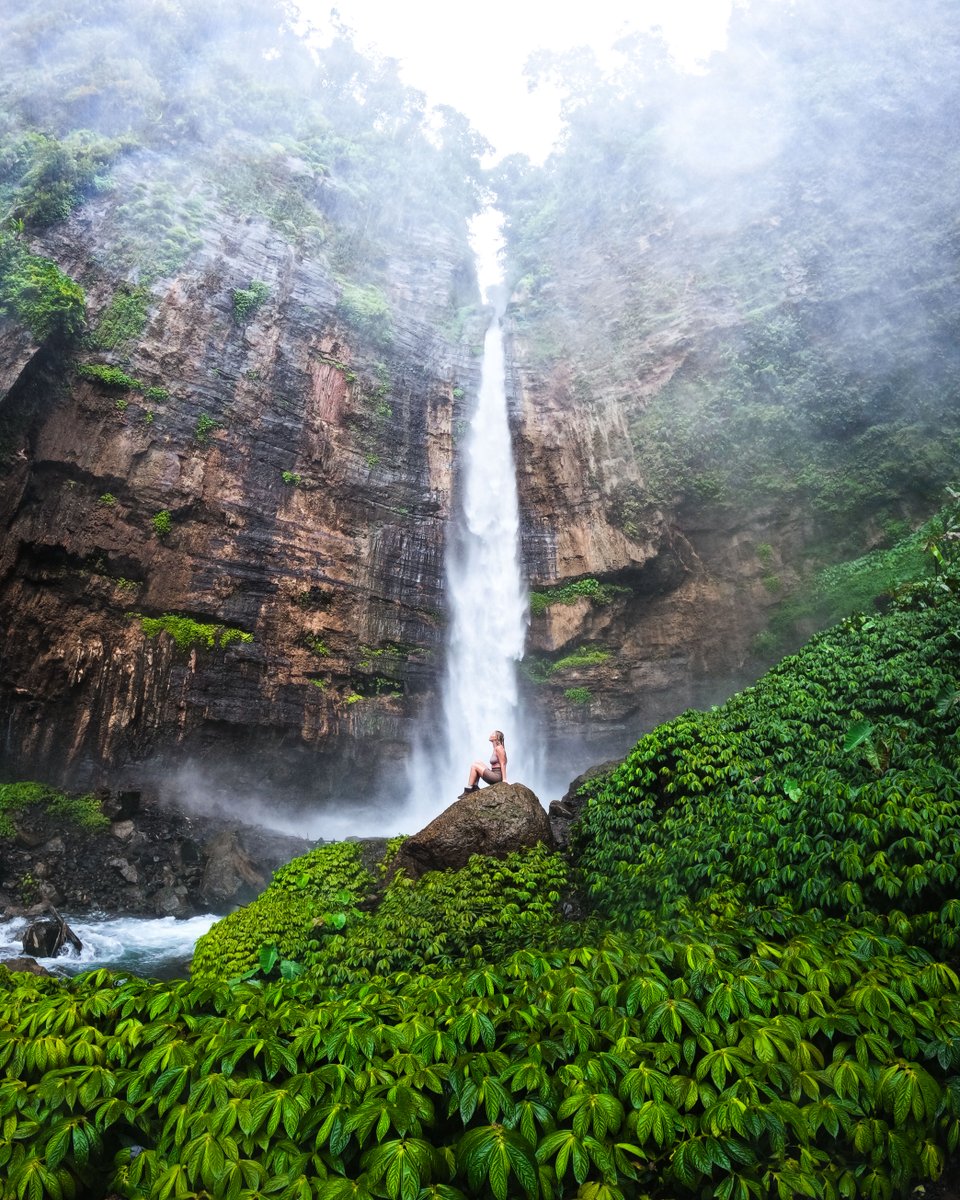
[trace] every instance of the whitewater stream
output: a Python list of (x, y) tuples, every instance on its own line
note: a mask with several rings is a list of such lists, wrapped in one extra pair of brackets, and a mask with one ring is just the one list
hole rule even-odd
[[(164, 979), (184, 977), (197, 939), (205, 933), (219, 917), (211, 914), (184, 919), (94, 916), (78, 917), (63, 914), (67, 923), (82, 941), (83, 949), (79, 953), (68, 947), (56, 958), (37, 958), (40, 964), (56, 975), (71, 975), (104, 967), (114, 970), (127, 970), (139, 976)], [(0, 922), (0, 959), (22, 956), (22, 932), (35, 918), (18, 918)]]

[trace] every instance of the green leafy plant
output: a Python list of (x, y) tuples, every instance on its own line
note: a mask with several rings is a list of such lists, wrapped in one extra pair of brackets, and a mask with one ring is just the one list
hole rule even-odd
[(609, 604), (618, 596), (630, 594), (630, 589), (619, 585), (605, 584), (594, 578), (585, 578), (562, 586), (548, 589), (544, 591), (534, 591), (530, 593), (530, 606), (532, 615), (541, 616), (552, 605), (571, 605), (582, 599), (588, 599), (593, 605), (600, 606)]
[(249, 643), (253, 641), (253, 634), (236, 628), (214, 623), (199, 622), (180, 614), (169, 613), (153, 618), (130, 612), (129, 617), (138, 620), (145, 635), (152, 638), (164, 633), (171, 637), (179, 650), (187, 650), (196, 646), (212, 649), (216, 647), (225, 648), (234, 642)]
[(265, 283), (258, 280), (253, 280), (247, 289), (234, 289), (232, 294), (233, 310), (233, 317), (236, 324), (241, 326), (249, 322), (268, 297), (270, 293), (270, 287)]
[(344, 282), (338, 306), (345, 319), (365, 335), (375, 347), (381, 348), (391, 345), (393, 338), (390, 308), (387, 298), (379, 287), (373, 284), (363, 285)]
[(41, 809), (55, 819), (68, 825), (83, 829), (92, 830), (106, 828), (110, 822), (102, 810), (100, 801), (94, 794), (72, 795), (38, 782), (19, 782), (0, 785), (0, 838), (12, 838), (16, 832), (10, 814), (33, 808)]
[(86, 302), (84, 290), (50, 260), (30, 253), (12, 237), (0, 230), (0, 316), (11, 316), (27, 327), (36, 342), (67, 341), (78, 337), (84, 328), (86, 317)]
[(201, 446), (205, 446), (209, 441), (211, 433), (221, 424), (215, 419), (205, 414), (201, 414), (197, 420), (194, 431), (194, 441)]
[(296, 487), (300, 485), (302, 481), (302, 478), (301, 474), (285, 470), (281, 474), (284, 483)]
[(160, 510), (151, 517), (151, 524), (155, 535), (159, 538), (165, 538), (172, 531), (172, 515), (169, 510)]
[(128, 375), (121, 368), (109, 365), (82, 363), (76, 366), (77, 374), (109, 388), (140, 391), (144, 386), (141, 381)]
[(103, 506), (108, 507), (113, 507), (116, 503), (116, 496), (109, 492), (105, 492), (99, 498), (98, 503)]
[(571, 703), (580, 706), (584, 706), (589, 705), (592, 699), (592, 693), (587, 687), (573, 687), (565, 690), (563, 694), (565, 699)]
[(94, 345), (103, 350), (114, 350), (140, 337), (146, 325), (149, 300), (149, 290), (143, 287), (130, 288), (122, 286), (114, 295), (106, 309), (102, 313), (91, 339)]

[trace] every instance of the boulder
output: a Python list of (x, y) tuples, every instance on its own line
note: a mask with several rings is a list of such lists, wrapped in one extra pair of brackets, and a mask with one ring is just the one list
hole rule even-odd
[(48, 918), (29, 925), (22, 934), (22, 943), (25, 954), (38, 957), (47, 958), (56, 956), (65, 944), (70, 944), (78, 951), (82, 949), (82, 942), (61, 918)]
[(444, 811), (422, 830), (403, 844), (394, 862), (394, 871), (402, 868), (414, 879), (429, 871), (463, 867), (474, 853), (501, 858), (514, 851), (533, 847), (541, 842), (553, 848), (554, 842), (547, 815), (535, 794), (523, 784), (498, 783), (467, 794)]
[(216, 907), (231, 903), (241, 903), (253, 897), (265, 885), (265, 879), (256, 869), (233, 831), (226, 831), (215, 837), (205, 848), (207, 859), (200, 888), (204, 900)]
[(177, 918), (183, 918), (189, 916), (193, 911), (188, 898), (188, 889), (183, 886), (165, 885), (152, 898), (155, 911), (159, 916), (171, 916)]
[(0, 960), (0, 966), (6, 967), (9, 971), (17, 973), (28, 973), (36, 975), (52, 976), (51, 972), (37, 962), (34, 958), (23, 956)]

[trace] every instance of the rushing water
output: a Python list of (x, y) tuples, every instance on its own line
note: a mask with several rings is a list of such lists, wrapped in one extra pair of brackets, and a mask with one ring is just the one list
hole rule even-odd
[[(508, 761), (508, 779), (531, 783), (530, 740), (523, 732), (517, 685), (517, 664), (523, 653), (528, 610), (527, 590), (521, 572), (517, 486), (506, 393), (504, 341), (498, 310), (486, 333), (477, 401), (465, 435), (458, 445), (460, 505), (447, 547), (446, 584), (450, 620), (441, 728), (431, 730), (424, 749), (415, 756), (412, 783), (418, 811), (410, 817), (429, 818), (451, 803), (465, 786), (471, 761), (491, 758), (489, 735), (495, 728), (504, 731)], [(500, 278), (494, 237), (476, 246), (480, 284), (495, 295)]]
[(519, 551), (519, 515), (515, 471), (505, 392), (504, 344), (499, 318), (495, 318), (486, 334), (478, 401), (462, 446), (462, 520), (448, 557), (447, 580), (451, 622), (444, 700), (447, 757), (438, 776), (452, 800), (466, 783), (468, 764), (476, 758), (489, 759), (491, 747), (487, 739), (493, 728), (505, 731), (508, 757), (516, 762), (518, 721), (517, 663), (523, 653), (527, 611), (527, 595), (521, 579)]
[[(55, 974), (68, 975), (104, 967), (128, 971), (139, 976), (165, 979), (185, 976), (195, 943), (219, 917), (209, 914), (185, 919), (166, 918), (94, 917), (65, 917), (66, 922), (82, 942), (83, 948), (79, 953), (68, 947), (56, 958), (37, 958), (40, 964)], [(34, 919), (19, 918), (0, 922), (0, 959), (22, 956), (22, 932)]]

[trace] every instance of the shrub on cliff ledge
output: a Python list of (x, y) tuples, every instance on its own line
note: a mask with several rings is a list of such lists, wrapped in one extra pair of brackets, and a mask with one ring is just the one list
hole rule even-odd
[(269, 286), (262, 281), (254, 280), (247, 289), (234, 289), (232, 294), (233, 304), (233, 315), (235, 323), (241, 326), (247, 323), (269, 295)]
[(372, 344), (382, 348), (391, 344), (393, 337), (389, 304), (383, 292), (375, 285), (362, 286), (344, 282), (338, 306), (345, 320), (369, 339)]
[(138, 613), (129, 613), (130, 618), (139, 619), (144, 634), (151, 639), (165, 632), (173, 639), (178, 649), (186, 650), (198, 645), (210, 649), (217, 647), (224, 648), (234, 642), (249, 643), (253, 641), (253, 634), (236, 628), (213, 623), (202, 623), (180, 614), (164, 614), (157, 618), (145, 617)]
[(35, 341), (41, 343), (51, 339), (68, 340), (78, 335), (84, 327), (86, 312), (84, 291), (75, 281), (61, 271), (52, 260), (31, 254), (9, 235), (0, 233), (0, 317), (9, 316), (19, 321), (28, 328)]
[(560, 586), (549, 588), (543, 591), (531, 591), (530, 596), (530, 609), (533, 616), (543, 615), (549, 607), (556, 604), (569, 606), (581, 599), (587, 599), (595, 606), (603, 606), (608, 604), (619, 595), (628, 595), (631, 589), (619, 585), (605, 584), (594, 578), (585, 578)]

